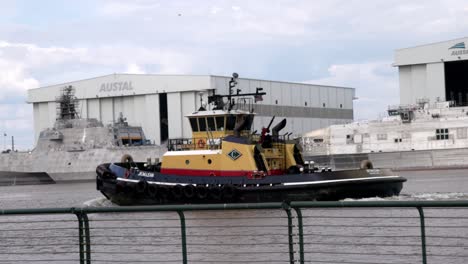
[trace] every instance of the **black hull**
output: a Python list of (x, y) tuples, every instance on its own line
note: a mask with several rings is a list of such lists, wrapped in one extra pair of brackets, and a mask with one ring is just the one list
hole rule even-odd
[(121, 166), (113, 164), (110, 168), (108, 164), (97, 168), (97, 189), (113, 202), (120, 205), (149, 205), (174, 204), (240, 203), (276, 202), (291, 201), (335, 201), (347, 198), (359, 199), (369, 197), (387, 197), (399, 194), (406, 179), (402, 177), (392, 175), (390, 170), (358, 170), (317, 173), (308, 173), (279, 176), (268, 176), (262, 179), (248, 179), (241, 177), (198, 177), (167, 175), (160, 174), (150, 178), (131, 175), (126, 178), (124, 175), (119, 175), (120, 171), (115, 169)]

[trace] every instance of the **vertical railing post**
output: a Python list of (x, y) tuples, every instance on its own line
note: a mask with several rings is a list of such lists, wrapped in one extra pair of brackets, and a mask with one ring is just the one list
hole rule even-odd
[(185, 217), (183, 211), (177, 211), (178, 214), (180, 218), (181, 226), (181, 232), (182, 258), (182, 262), (183, 264), (187, 264), (188, 263), (187, 258), (187, 254), (186, 235), (186, 228)]
[(292, 264), (294, 263), (294, 259), (293, 232), (293, 228), (291, 212), (289, 204), (285, 203), (283, 204), (283, 208), (287, 214), (288, 220), (288, 237), (289, 251), (289, 255), (290, 263)]
[(427, 264), (426, 245), (425, 225), (425, 220), (423, 208), (420, 206), (417, 207), (419, 214), (420, 220), (421, 234), (422, 252), (422, 262), (423, 264)]
[(87, 214), (83, 213), (81, 213), (84, 225), (84, 231), (86, 247), (86, 262), (87, 264), (91, 264), (91, 246), (90, 235), (89, 220)]
[(304, 264), (304, 248), (303, 229), (303, 221), (302, 212), (300, 208), (294, 208), (294, 209), (296, 212), (298, 223), (299, 244), (299, 253), (300, 263), (303, 264)]
[(79, 244), (79, 248), (80, 264), (85, 264), (84, 243), (84, 226), (82, 216), (80, 212), (74, 212), (78, 219)]

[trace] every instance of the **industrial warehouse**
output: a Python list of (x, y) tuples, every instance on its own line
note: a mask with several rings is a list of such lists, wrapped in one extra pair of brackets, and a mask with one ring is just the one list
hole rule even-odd
[(398, 66), (400, 82), (400, 104), (388, 106), (388, 116), (377, 120), (357, 122), (344, 125), (334, 125), (307, 133), (302, 137), (305, 155), (316, 162), (338, 169), (345, 169), (357, 166), (363, 160), (371, 161), (376, 167), (398, 169), (435, 169), (461, 167), (466, 167), (468, 154), (468, 143), (467, 138), (468, 122), (468, 56), (466, 46), (468, 37), (397, 50), (395, 54), (395, 61), (394, 66)]
[(400, 104), (413, 104), (423, 100), (431, 102), (442, 101), (453, 101), (457, 106), (468, 105), (468, 50), (466, 45), (468, 44), (468, 37), (407, 48), (397, 50), (395, 54), (395, 59), (394, 66), (397, 66), (399, 70), (400, 88)]
[[(54, 126), (57, 115), (57, 98), (61, 93), (61, 88), (72, 85), (76, 92), (78, 112), (81, 118), (95, 118), (105, 125), (115, 124), (121, 114), (125, 118), (129, 125), (142, 127), (147, 139), (156, 144), (164, 143), (168, 138), (190, 137), (191, 133), (190, 123), (184, 116), (193, 112), (200, 108), (201, 104), (208, 101), (208, 96), (212, 94), (228, 94), (228, 83), (231, 77), (206, 75), (167, 75), (145, 74), (111, 74), (111, 75), (76, 81), (34, 89), (28, 91), (28, 102), (33, 104), (35, 138), (37, 139), (40, 131)], [(300, 136), (304, 132), (334, 124), (348, 123), (353, 120), (353, 100), (355, 96), (355, 89), (351, 88), (242, 78), (238, 78), (236, 89), (240, 89), (244, 93), (252, 93), (261, 87), (266, 94), (262, 101), (258, 101), (254, 107), (254, 111), (257, 115), (253, 125), (253, 130), (260, 131), (271, 119), (275, 115), (278, 121), (282, 118), (287, 118), (288, 122), (284, 131), (294, 137)]]

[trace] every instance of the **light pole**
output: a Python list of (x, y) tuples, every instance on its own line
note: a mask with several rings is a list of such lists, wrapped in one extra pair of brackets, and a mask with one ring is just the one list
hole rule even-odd
[(4, 142), (3, 147), (4, 152), (6, 149), (6, 139), (7, 135), (5, 131), (3, 133), (3, 142), (4, 140), (3, 144)]

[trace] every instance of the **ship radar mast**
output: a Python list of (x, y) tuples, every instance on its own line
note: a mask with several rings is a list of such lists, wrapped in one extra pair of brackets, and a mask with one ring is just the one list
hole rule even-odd
[(66, 120), (77, 119), (79, 118), (78, 111), (78, 100), (75, 95), (75, 89), (73, 86), (69, 85), (70, 86), (66, 86), (61, 89), (61, 94), (60, 96), (56, 98), (57, 110), (57, 120)]

